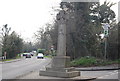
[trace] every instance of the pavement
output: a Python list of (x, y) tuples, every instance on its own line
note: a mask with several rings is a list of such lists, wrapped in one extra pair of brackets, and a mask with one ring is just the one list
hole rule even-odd
[[(85, 67), (79, 68), (81, 67), (78, 68), (77, 66), (76, 70), (81, 71), (95, 71), (108, 70), (116, 70), (120, 69), (117, 64), (113, 64), (113, 65), (102, 66), (98, 67), (99, 66), (95, 67)], [(34, 71), (32, 72), (31, 72), (28, 74), (17, 77), (16, 79), (49, 79), (53, 79), (57, 81), (57, 79), (63, 79), (61, 80), (65, 79), (68, 80), (65, 78), (52, 77), (46, 76), (39, 76), (39, 72), (38, 71)], [(73, 80), (77, 81), (75, 80), (84, 81), (93, 80), (97, 78), (98, 77), (88, 77), (84, 76), (86, 77), (81, 76), (77, 76), (79, 77), (70, 78), (68, 79)], [(46, 81), (47, 81), (48, 80), (46, 80)]]
[(72, 80), (78, 80), (82, 81), (87, 80), (92, 80), (97, 78), (93, 77), (86, 77), (80, 76), (72, 78), (62, 78), (56, 77), (44, 76), (40, 76), (38, 71), (36, 71), (29, 73), (30, 74), (20, 76), (15, 79), (41, 79), (39, 80), (45, 79), (46, 81), (49, 80), (57, 80), (55, 81), (60, 80), (64, 81), (64, 80), (66, 81), (69, 80), (67, 81)]

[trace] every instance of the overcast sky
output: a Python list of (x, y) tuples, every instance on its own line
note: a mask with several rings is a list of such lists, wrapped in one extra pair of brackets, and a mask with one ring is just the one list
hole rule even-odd
[[(53, 15), (50, 15), (55, 13), (52, 8), (53, 7), (58, 8), (59, 4), (62, 1), (60, 0), (0, 0), (0, 26), (1, 28), (4, 24), (8, 24), (8, 26), (12, 28), (12, 31), (15, 31), (22, 37), (27, 41), (33, 41), (32, 39), (34, 38), (34, 34), (39, 28), (44, 26), (47, 23), (52, 22), (53, 18)], [(118, 11), (118, 9), (117, 5), (116, 5), (111, 8), (117, 13)], [(120, 1), (120, 0), (107, 0), (112, 2), (114, 2), (112, 1), (116, 2)], [(106, 0), (100, 0), (101, 4), (102, 3)]]

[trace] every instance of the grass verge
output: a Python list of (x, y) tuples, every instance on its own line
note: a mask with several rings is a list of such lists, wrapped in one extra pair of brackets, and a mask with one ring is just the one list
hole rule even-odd
[(52, 58), (54, 56), (49, 55), (47, 56), (43, 56), (47, 58)]

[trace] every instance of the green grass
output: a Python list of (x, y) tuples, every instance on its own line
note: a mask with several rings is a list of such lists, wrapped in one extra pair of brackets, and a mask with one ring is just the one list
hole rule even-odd
[(4, 61), (11, 61), (16, 59), (3, 59), (5, 60), (1, 60)]
[(52, 58), (54, 56), (49, 56), (51, 55), (47, 56), (43, 56), (47, 58)]
[(81, 66), (85, 67), (94, 66), (101, 66), (113, 64), (117, 64), (120, 63), (120, 59), (118, 60), (112, 61), (108, 61), (107, 59), (107, 61), (100, 59), (98, 59), (94, 57), (81, 57), (83, 58), (76, 59), (72, 61), (71, 60), (70, 66), (75, 66), (76, 67)]

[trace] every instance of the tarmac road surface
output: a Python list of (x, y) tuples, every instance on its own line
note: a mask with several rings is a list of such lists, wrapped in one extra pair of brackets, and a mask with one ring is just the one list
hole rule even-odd
[(2, 66), (2, 79), (15, 79), (15, 78), (23, 75), (29, 73), (33, 71), (39, 71), (41, 69), (45, 69), (45, 65), (46, 67), (51, 61), (51, 59), (50, 58), (38, 59), (34, 56), (31, 58), (25, 58), (19, 61), (14, 62), (10, 63), (3, 63)]

